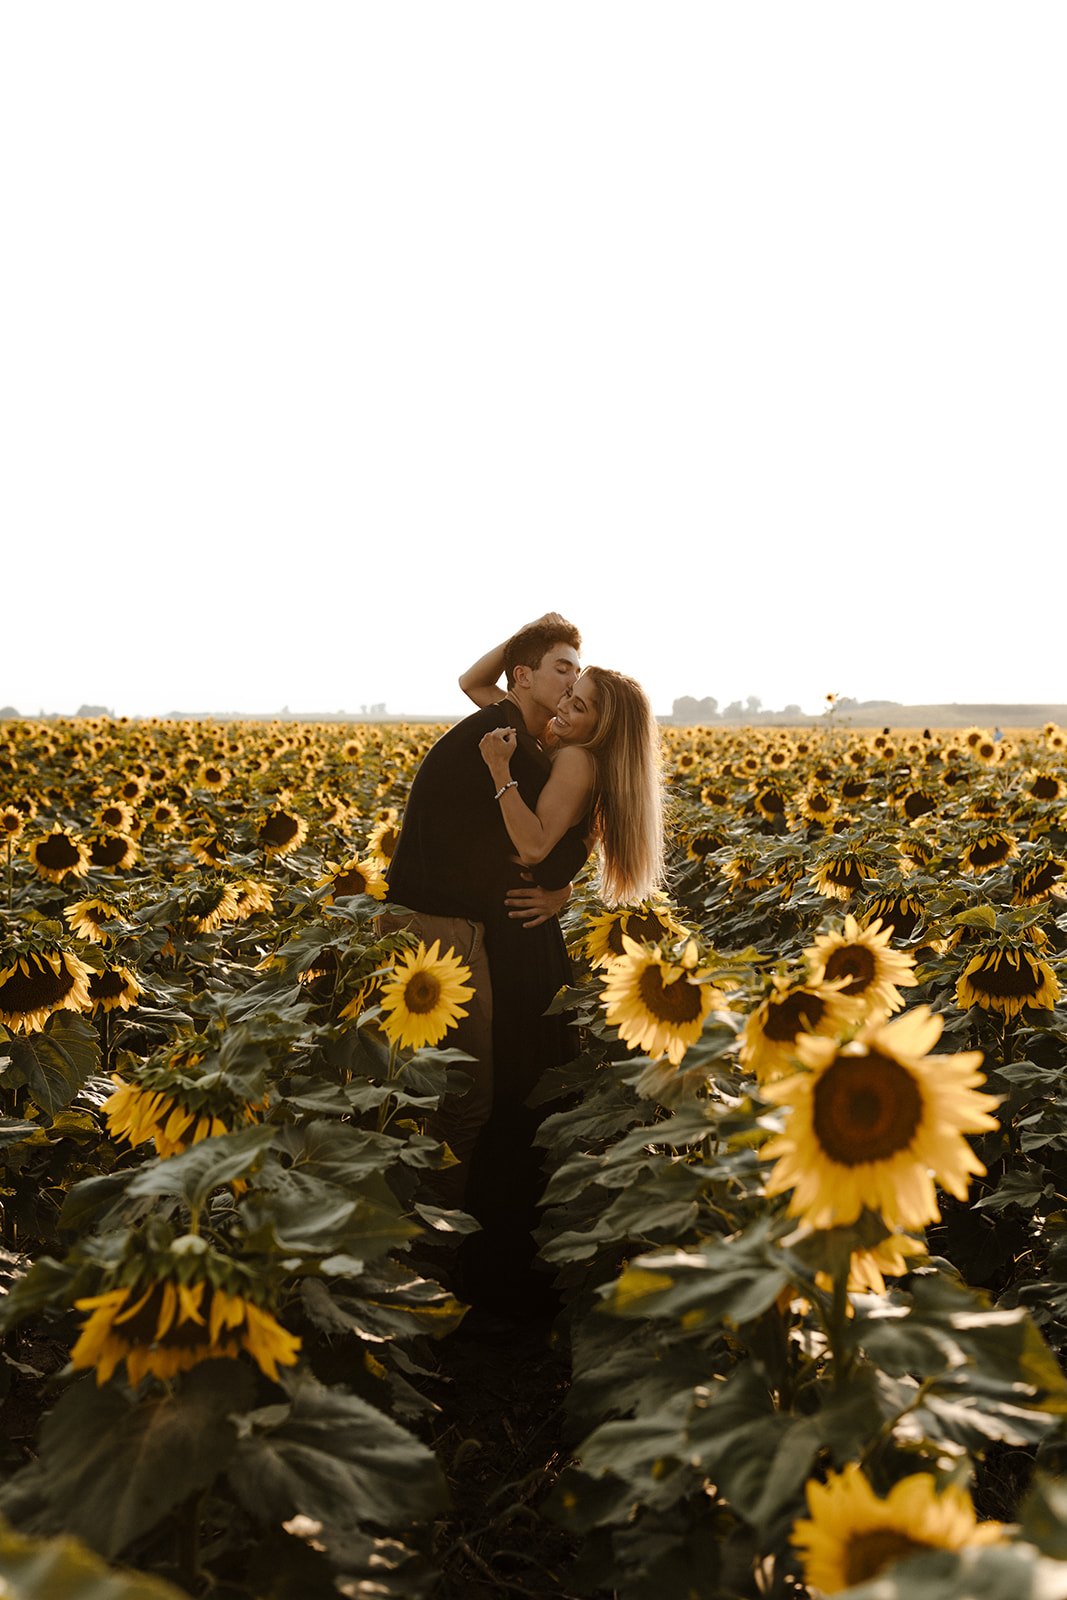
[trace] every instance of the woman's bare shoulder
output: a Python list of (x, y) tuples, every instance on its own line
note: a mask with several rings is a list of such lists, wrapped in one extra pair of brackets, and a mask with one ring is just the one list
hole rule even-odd
[(576, 783), (584, 781), (591, 783), (594, 775), (594, 760), (584, 747), (572, 745), (559, 746), (552, 758), (553, 774), (566, 777), (568, 781)]

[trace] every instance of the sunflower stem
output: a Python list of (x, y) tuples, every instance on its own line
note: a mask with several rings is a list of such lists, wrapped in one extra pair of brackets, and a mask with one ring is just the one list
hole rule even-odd
[[(395, 1105), (390, 1107), (391, 1095), (381, 1102), (378, 1112), (378, 1124), (377, 1131), (382, 1134), (386, 1129), (395, 1109)], [(389, 1059), (386, 1076), (386, 1084), (392, 1084), (396, 1074), (396, 1066), (399, 1049), (399, 1035), (391, 1041)]]

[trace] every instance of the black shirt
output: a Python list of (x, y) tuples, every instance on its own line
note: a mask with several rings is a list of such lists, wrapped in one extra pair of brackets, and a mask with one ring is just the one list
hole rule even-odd
[[(519, 707), (506, 699), (479, 710), (447, 731), (427, 753), (413, 780), (399, 836), (388, 872), (390, 902), (432, 915), (454, 915), (482, 921), (500, 911), (507, 891), (521, 882), (521, 870), (514, 861), (515, 848), (509, 836), (495, 794), (497, 787), (478, 747), (483, 736), (493, 728), (516, 727), (517, 743), (510, 767), (522, 798), (532, 811), (552, 768), (548, 756), (526, 730)], [(539, 866), (529, 869), (537, 882), (549, 888), (562, 887), (585, 860), (585, 846), (572, 828)]]

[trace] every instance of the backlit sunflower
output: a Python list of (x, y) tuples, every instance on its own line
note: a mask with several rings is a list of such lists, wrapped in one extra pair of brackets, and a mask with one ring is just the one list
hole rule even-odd
[(689, 834), (686, 840), (686, 853), (689, 859), (702, 860), (724, 846), (726, 842), (725, 830), (706, 829)]
[(809, 880), (819, 893), (827, 897), (849, 900), (865, 881), (876, 874), (876, 866), (858, 850), (840, 850), (834, 855), (825, 859), (809, 876)]
[(182, 1071), (168, 1073), (166, 1066), (142, 1069), (143, 1084), (127, 1084), (118, 1075), (111, 1075), (116, 1088), (101, 1107), (107, 1117), (109, 1134), (116, 1139), (126, 1139), (133, 1147), (152, 1139), (158, 1156), (165, 1158), (179, 1153), (202, 1140), (236, 1131), (258, 1121), (267, 1101), (254, 1102), (237, 1095), (217, 1072), (204, 1070), (202, 1083), (196, 1083), (195, 1062)]
[(1040, 801), (1055, 801), (1064, 798), (1065, 788), (1064, 781), (1053, 774), (1033, 767), (1024, 776), (1024, 788), (1031, 797)]
[(774, 822), (784, 818), (788, 809), (788, 792), (781, 783), (772, 782), (755, 785), (753, 789), (753, 803), (757, 812), (767, 821)]
[(393, 974), (382, 983), (383, 1030), (391, 1042), (414, 1049), (437, 1044), (460, 1018), (469, 1015), (461, 1003), (473, 997), (475, 990), (469, 985), (470, 971), (451, 951), (440, 955), (440, 941), (434, 941), (428, 951), (421, 939), (416, 950), (403, 952), (394, 961)]
[(608, 1023), (616, 1027), (624, 1042), (655, 1059), (666, 1055), (673, 1066), (678, 1065), (689, 1045), (701, 1035), (704, 1020), (714, 1005), (727, 1003), (720, 991), (708, 982), (709, 971), (699, 969), (697, 945), (690, 939), (676, 960), (664, 956), (659, 945), (647, 947), (624, 935), (624, 956), (610, 963), (601, 997)]
[(1015, 904), (1032, 905), (1049, 898), (1060, 900), (1067, 898), (1067, 863), (1057, 858), (1047, 856), (1016, 872), (1013, 880)]
[(369, 857), (375, 861), (380, 870), (384, 872), (392, 858), (399, 837), (400, 829), (395, 821), (383, 820), (372, 829), (367, 841), (367, 852)]
[(100, 808), (96, 815), (96, 821), (103, 828), (109, 831), (122, 833), (127, 831), (134, 815), (133, 808), (126, 801), (112, 800)]
[(776, 1161), (767, 1183), (768, 1195), (792, 1191), (788, 1210), (819, 1230), (854, 1223), (865, 1207), (880, 1213), (888, 1228), (916, 1229), (940, 1218), (934, 1180), (958, 1199), (965, 1199), (971, 1175), (986, 1171), (962, 1135), (996, 1128), (996, 1098), (976, 1091), (974, 1085), (986, 1081), (977, 1069), (983, 1055), (978, 1050), (945, 1057), (928, 1054), (940, 1036), (943, 1021), (923, 1005), (890, 1023), (869, 1025), (854, 1041), (839, 1047), (832, 1040), (803, 1035), (797, 1041), (797, 1056), (810, 1070), (763, 1086), (763, 1097), (790, 1108), (786, 1131), (763, 1146), (762, 1159)]
[(226, 862), (229, 852), (216, 834), (211, 833), (196, 837), (190, 840), (188, 848), (196, 861), (205, 866), (216, 866)]
[(937, 794), (925, 786), (905, 785), (893, 802), (909, 822), (914, 822), (920, 817), (935, 812), (940, 802)]
[(381, 902), (386, 899), (388, 885), (372, 859), (361, 861), (353, 857), (338, 868), (329, 864), (329, 875), (320, 882), (331, 885), (330, 893), (324, 898), (324, 905), (332, 905), (337, 898), (356, 895), (370, 895)]
[(879, 1013), (885, 1016), (904, 1005), (898, 988), (915, 986), (914, 961), (910, 956), (890, 948), (890, 930), (881, 931), (881, 921), (875, 920), (862, 930), (854, 916), (848, 914), (841, 931), (817, 936), (813, 945), (803, 952), (810, 962), (809, 981), (813, 986), (824, 982), (840, 986), (840, 993), (851, 999), (862, 998), (869, 1007), (869, 1015)]
[(37, 1032), (53, 1012), (64, 1009), (82, 1012), (89, 1008), (88, 984), (92, 970), (70, 952), (57, 947), (46, 947), (15, 955), (14, 951), (0, 952), (0, 1021), (16, 1032)]
[(884, 930), (897, 940), (906, 941), (911, 938), (922, 918), (924, 909), (922, 901), (915, 896), (904, 892), (879, 895), (862, 909), (860, 922), (867, 927), (877, 919)]
[(588, 927), (585, 942), (585, 954), (592, 965), (602, 965), (624, 955), (624, 936), (643, 943), (671, 943), (685, 936), (687, 931), (666, 905), (652, 905), (648, 903), (639, 909), (610, 911), (592, 920)]
[(987, 871), (1018, 855), (1018, 848), (1012, 835), (1002, 829), (980, 833), (971, 840), (964, 850), (961, 859), (964, 869), (977, 873)]
[(867, 1007), (860, 1001), (851, 1001), (827, 985), (791, 984), (787, 978), (775, 976), (773, 992), (747, 1017), (740, 1054), (740, 1062), (762, 1082), (790, 1071), (794, 1065), (796, 1039), (801, 1034), (838, 1035), (863, 1020)]
[(206, 933), (214, 931), (223, 923), (239, 920), (237, 896), (233, 884), (220, 881), (191, 891), (186, 900), (185, 910), (186, 918), (194, 933)]
[(90, 1008), (93, 1013), (110, 1011), (119, 1008), (127, 1011), (143, 992), (142, 986), (125, 965), (108, 964), (102, 972), (92, 972), (88, 983)]
[(270, 913), (273, 908), (273, 895), (269, 886), (261, 881), (250, 878), (241, 878), (231, 885), (236, 903), (234, 914), (234, 921), (243, 921), (257, 913)]
[(123, 914), (114, 902), (104, 897), (91, 896), (76, 902), (65, 909), (64, 918), (76, 936), (93, 943), (103, 944), (109, 942), (111, 936), (103, 931), (102, 925), (117, 920), (122, 920)]
[(830, 1473), (825, 1483), (809, 1480), (806, 1489), (809, 1518), (795, 1522), (791, 1541), (802, 1557), (806, 1582), (823, 1594), (834, 1594), (876, 1579), (897, 1561), (933, 1550), (957, 1551), (966, 1547), (1004, 1542), (1004, 1529), (1000, 1523), (978, 1521), (969, 1495), (959, 1486), (949, 1484), (940, 1491), (931, 1473), (916, 1473), (899, 1480), (884, 1499), (878, 1497), (857, 1464), (852, 1463), (840, 1473)]
[(308, 834), (308, 822), (282, 806), (278, 806), (268, 814), (258, 831), (258, 843), (265, 851), (268, 857), (287, 855), (302, 844)]
[(972, 958), (957, 982), (956, 993), (957, 1004), (962, 1010), (977, 1006), (1009, 1018), (1020, 1014), (1024, 1008), (1049, 1009), (1055, 1005), (1060, 995), (1060, 986), (1051, 965), (1020, 948), (982, 950)]
[(76, 877), (84, 877), (89, 871), (89, 852), (82, 839), (56, 825), (51, 834), (42, 839), (35, 840), (28, 846), (28, 854), (35, 869), (40, 876), (54, 883), (60, 883), (68, 873)]
[(75, 1307), (90, 1314), (70, 1355), (73, 1368), (96, 1368), (96, 1384), (104, 1385), (124, 1358), (129, 1382), (134, 1388), (150, 1373), (165, 1380), (206, 1360), (238, 1357), (241, 1348), (249, 1352), (266, 1375), (277, 1382), (277, 1364), (294, 1365), (301, 1342), (298, 1336), (289, 1334), (268, 1311), (241, 1297), (216, 1288), (205, 1307), (205, 1290), (210, 1287), (204, 1280), (188, 1284), (167, 1277), (76, 1300)]

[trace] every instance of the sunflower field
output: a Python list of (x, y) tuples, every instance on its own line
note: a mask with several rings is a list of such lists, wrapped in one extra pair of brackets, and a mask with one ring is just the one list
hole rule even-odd
[(712, 727), (662, 730), (671, 848), (667, 891), (644, 905), (607, 912), (588, 868), (563, 914), (575, 979), (553, 1005), (577, 1019), (577, 1055), (538, 1084), (546, 1186), (537, 1246), (563, 1305), (551, 1337), (567, 1368), (554, 1463), (459, 1541), (450, 1522), (459, 1454), (446, 1447), (449, 1399), (439, 1362), (466, 1317), (447, 1264), (476, 1222), (427, 1198), (452, 1154), (428, 1132), (427, 1117), (465, 1081), (447, 1030), (467, 994), (465, 969), (382, 925), (386, 871), (413, 771), (441, 729), (411, 725), (16, 720), (0, 725), (0, 1154), (4, 1472), (0, 1492), (0, 1576), (17, 1596), (317, 1600), (318, 1596), (544, 1595), (679, 1600), (846, 1593), (860, 1600), (1067, 1597), (1067, 1014), (1060, 994), (1067, 934), (1067, 738), (1054, 726), (1009, 738)]

